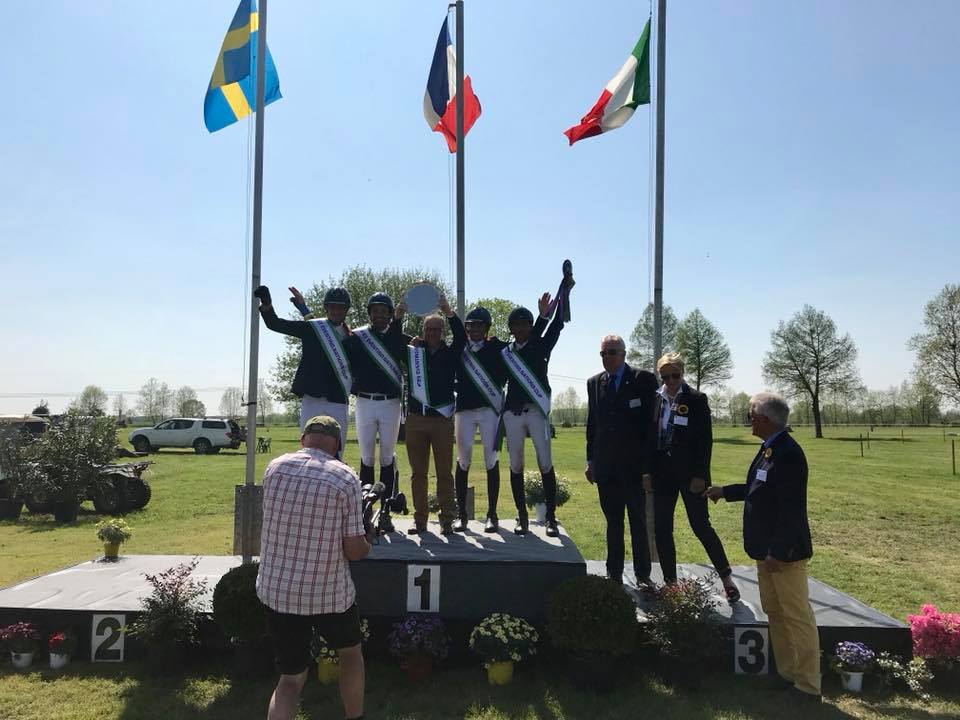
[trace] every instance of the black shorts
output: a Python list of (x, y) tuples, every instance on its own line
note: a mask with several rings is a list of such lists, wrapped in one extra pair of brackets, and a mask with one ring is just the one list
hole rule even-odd
[(296, 675), (308, 669), (313, 661), (310, 650), (311, 641), (314, 631), (323, 636), (330, 648), (343, 649), (358, 645), (361, 641), (359, 613), (355, 602), (349, 609), (342, 613), (310, 615), (302, 615), (279, 613), (265, 606), (267, 631), (273, 645), (277, 666), (281, 674)]

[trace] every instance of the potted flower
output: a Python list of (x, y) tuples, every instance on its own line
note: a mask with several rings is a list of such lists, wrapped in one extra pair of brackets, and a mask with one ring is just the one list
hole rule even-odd
[(133, 636), (148, 649), (147, 659), (154, 669), (162, 673), (169, 673), (176, 670), (190, 648), (198, 642), (198, 625), (204, 610), (200, 600), (206, 592), (207, 580), (193, 580), (192, 574), (200, 561), (195, 557), (189, 562), (179, 564), (155, 575), (143, 574), (153, 589), (151, 594), (142, 600), (142, 608), (137, 618), (129, 627), (128, 633)]
[(31, 664), (41, 637), (37, 629), (31, 622), (18, 622), (0, 629), (0, 644), (11, 653), (12, 664), (18, 669), (27, 669)]
[(914, 655), (925, 659), (929, 668), (933, 673), (934, 682), (937, 686), (947, 689), (960, 687), (960, 613), (941, 613), (933, 604), (924, 604), (919, 615), (909, 615), (908, 619), (911, 629)]
[(856, 693), (862, 692), (863, 674), (872, 668), (876, 659), (875, 653), (863, 643), (848, 641), (837, 643), (833, 654), (830, 659), (830, 664), (833, 669), (840, 674), (844, 689)]
[(409, 678), (415, 682), (424, 681), (429, 674), (435, 661), (444, 659), (448, 655), (450, 640), (446, 631), (445, 625), (440, 617), (435, 615), (410, 614), (400, 622), (393, 625), (393, 630), (388, 637), (388, 641), (390, 653), (398, 657), (402, 669), (406, 670)]
[(104, 543), (104, 561), (116, 561), (118, 558), (119, 548), (122, 543), (130, 539), (132, 535), (132, 529), (123, 518), (109, 518), (102, 521), (97, 524), (97, 536), (100, 541)]
[(487, 670), (488, 682), (493, 685), (508, 685), (512, 679), (514, 663), (536, 653), (536, 647), (539, 637), (533, 626), (523, 619), (501, 613), (495, 613), (483, 619), (472, 631), (469, 640), (469, 647), (482, 658), (483, 665)]
[[(319, 682), (325, 685), (338, 682), (340, 674), (340, 660), (338, 651), (330, 646), (322, 635), (314, 634), (311, 651), (317, 663), (317, 674)], [(366, 643), (370, 637), (368, 620), (360, 619), (361, 642)]]
[(71, 631), (57, 631), (50, 635), (47, 642), (50, 660), (50, 669), (60, 669), (67, 665), (76, 645), (76, 637)]
[[(526, 471), (524, 475), (524, 487), (527, 507), (533, 509), (535, 513), (535, 517), (538, 522), (546, 522), (546, 513), (545, 496), (540, 474), (536, 471)], [(563, 505), (571, 498), (569, 482), (565, 476), (559, 476), (557, 481), (556, 504), (558, 508)]]
[(723, 633), (717, 612), (717, 602), (713, 593), (713, 576), (703, 580), (688, 578), (659, 587), (654, 594), (652, 606), (645, 610), (647, 620), (642, 627), (643, 639), (658, 651), (658, 671), (677, 684), (690, 688), (698, 685), (702, 676), (701, 668), (717, 664), (723, 653)]

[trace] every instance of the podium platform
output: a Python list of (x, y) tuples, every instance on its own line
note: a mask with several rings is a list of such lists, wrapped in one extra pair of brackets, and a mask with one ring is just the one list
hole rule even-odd
[[(514, 535), (512, 521), (503, 521), (498, 533), (484, 534), (480, 522), (471, 522), (467, 533), (442, 536), (433, 521), (423, 535), (406, 535), (412, 519), (394, 519), (397, 532), (381, 537), (367, 558), (351, 565), (362, 616), (374, 619), (397, 619), (411, 612), (438, 613), (449, 621), (473, 622), (493, 612), (506, 612), (539, 623), (544, 619), (547, 601), (554, 588), (569, 578), (590, 574), (605, 575), (604, 562), (584, 560), (574, 542), (562, 529), (559, 538), (547, 538), (543, 525), (533, 522), (528, 536)], [(81, 646), (90, 645), (92, 655), (119, 642), (119, 630), (135, 618), (151, 589), (143, 574), (154, 574), (191, 560), (191, 556), (163, 555), (123, 555), (115, 563), (93, 559), (0, 589), (0, 626), (22, 620), (36, 622), (46, 629), (60, 627), (91, 628)], [(810, 594), (824, 650), (843, 640), (862, 640), (876, 650), (888, 650), (910, 656), (910, 627), (811, 577)], [(734, 575), (743, 597), (734, 607), (727, 602), (719, 583), (714, 583), (717, 605), (723, 622), (734, 628), (735, 642), (756, 643), (757, 632), (763, 633), (768, 621), (760, 606), (755, 567), (735, 566)], [(241, 563), (240, 556), (201, 556), (193, 576), (207, 580), (207, 590), (201, 601), (210, 612), (213, 588), (224, 573)], [(628, 583), (624, 589), (634, 598), (640, 620), (653, 600)], [(680, 565), (679, 576), (707, 578), (713, 570), (707, 565)], [(654, 564), (652, 579), (658, 584), (663, 581), (658, 564)], [(632, 576), (629, 562), (624, 577)]]

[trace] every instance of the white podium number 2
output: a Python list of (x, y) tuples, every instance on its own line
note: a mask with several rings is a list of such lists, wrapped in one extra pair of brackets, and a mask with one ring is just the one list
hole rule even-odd
[(93, 614), (92, 619), (91, 650), (91, 662), (124, 662), (125, 614)]
[(749, 627), (739, 626), (735, 628), (734, 643), (735, 674), (761, 675), (769, 673), (768, 631), (767, 627)]
[(439, 613), (439, 602), (441, 573), (439, 565), (408, 565), (407, 590), (407, 612)]

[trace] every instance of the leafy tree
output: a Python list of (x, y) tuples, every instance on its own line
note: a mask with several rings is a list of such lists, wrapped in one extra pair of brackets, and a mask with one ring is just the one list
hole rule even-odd
[(197, 408), (198, 402), (202, 407), (202, 403), (199, 403), (195, 390), (189, 386), (181, 386), (174, 394), (174, 414), (183, 417), (194, 417), (194, 412)]
[(263, 379), (259, 379), (258, 383), (257, 406), (261, 424), (266, 425), (269, 416), (273, 414), (274, 410), (273, 400), (266, 388), (266, 384)]
[(583, 404), (575, 388), (571, 386), (552, 397), (552, 414), (554, 421), (563, 424), (575, 424), (582, 414)]
[(857, 348), (850, 335), (838, 335), (835, 323), (827, 314), (806, 304), (790, 321), (779, 323), (777, 329), (771, 332), (771, 350), (764, 356), (763, 373), (765, 380), (780, 388), (791, 397), (807, 397), (811, 404), (816, 437), (822, 439), (821, 398), (824, 393), (849, 393), (860, 389), (861, 384), (856, 366)]
[(101, 416), (105, 414), (108, 398), (106, 392), (101, 388), (95, 385), (88, 385), (82, 391), (80, 395), (70, 404), (70, 408), (82, 415), (95, 416)]
[(167, 415), (171, 407), (173, 397), (170, 389), (165, 382), (161, 383), (157, 378), (151, 377), (140, 389), (137, 405), (138, 412), (152, 423), (156, 424)]
[(243, 397), (240, 388), (236, 387), (228, 387), (223, 393), (219, 405), (219, 411), (221, 415), (232, 418), (239, 417), (241, 412)]
[(731, 395), (728, 402), (728, 406), (731, 424), (735, 426), (749, 424), (747, 420), (750, 404), (750, 396), (744, 392), (741, 392)]
[(121, 420), (124, 416), (127, 410), (125, 399), (123, 393), (118, 393), (114, 399), (113, 408), (118, 420)]
[(952, 285), (948, 284), (930, 301), (926, 304), (924, 312), (924, 331), (912, 337), (908, 346), (918, 352), (917, 360), (929, 381), (944, 396), (948, 398), (956, 405), (960, 405), (960, 285)]
[(720, 331), (697, 308), (690, 312), (677, 326), (675, 339), (677, 350), (684, 358), (686, 376), (694, 380), (696, 389), (700, 390), (701, 386), (721, 386), (732, 377), (733, 364), (729, 348)]
[[(630, 345), (627, 355), (627, 361), (632, 364), (644, 368), (654, 368), (658, 358), (654, 358), (654, 303), (648, 303), (641, 317), (638, 321), (630, 337)], [(676, 350), (678, 322), (677, 318), (671, 307), (664, 305), (662, 316), (662, 352)]]
[(48, 402), (46, 400), (42, 400), (31, 412), (32, 415), (41, 415), (48, 416), (50, 415), (49, 406)]
[(206, 416), (206, 407), (204, 403), (198, 399), (191, 399), (184, 402), (182, 415), (186, 417), (195, 418), (202, 418)]

